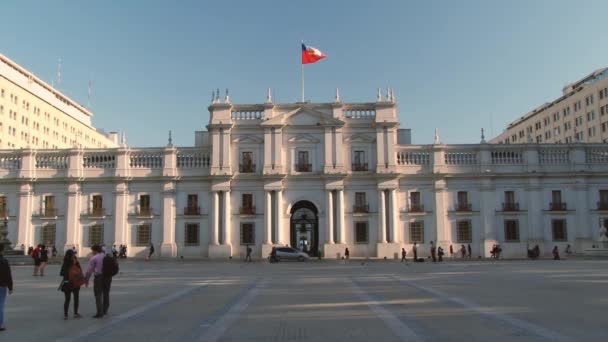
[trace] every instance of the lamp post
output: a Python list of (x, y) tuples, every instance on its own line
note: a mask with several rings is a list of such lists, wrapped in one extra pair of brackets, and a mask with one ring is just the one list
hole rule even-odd
[(8, 231), (8, 214), (5, 214), (4, 218), (3, 219), (3, 225), (1, 229), (0, 230), (0, 245), (4, 245), (4, 252), (6, 253), (10, 251), (11, 251), (11, 244), (12, 244), (8, 238), (7, 239)]

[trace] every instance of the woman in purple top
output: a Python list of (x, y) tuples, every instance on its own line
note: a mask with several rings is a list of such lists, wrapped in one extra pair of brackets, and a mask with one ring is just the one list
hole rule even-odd
[(94, 292), (96, 307), (96, 315), (92, 318), (102, 318), (104, 314), (103, 313), (103, 304), (102, 299), (104, 287), (103, 266), (103, 259), (105, 255), (102, 252), (101, 245), (93, 245), (91, 248), (93, 255), (89, 261), (87, 265), (87, 270), (85, 278), (85, 286), (88, 287), (90, 277), (93, 275), (94, 277), (93, 286), (94, 284)]

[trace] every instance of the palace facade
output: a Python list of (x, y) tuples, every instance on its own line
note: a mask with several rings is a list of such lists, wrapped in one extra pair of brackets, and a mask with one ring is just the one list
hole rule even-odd
[(526, 246), (538, 244), (545, 255), (556, 245), (562, 250), (570, 243), (575, 253), (591, 246), (595, 233), (608, 215), (608, 146), (597, 144), (531, 144), (501, 145), (485, 143), (466, 145), (421, 145), (397, 144), (398, 108), (391, 95), (371, 103), (342, 103), (337, 95), (333, 103), (273, 104), (270, 94), (264, 104), (236, 105), (215, 96), (209, 108), (210, 117), (206, 132), (198, 132), (195, 147), (134, 148), (122, 145), (116, 148), (50, 150), (46, 149), (0, 150), (0, 216), (5, 218), (11, 242), (17, 248), (43, 243), (62, 249), (76, 247), (81, 255), (88, 254), (91, 244), (128, 245), (128, 256), (143, 256), (152, 243), (161, 257), (243, 258), (248, 245), (257, 257), (266, 257), (273, 245), (289, 245), (330, 259), (342, 255), (347, 246), (352, 257), (394, 258), (405, 247), (409, 256), (416, 241), (420, 256), (428, 256), (430, 240), (448, 252), (451, 244), (455, 252), (463, 245), (470, 245), (474, 256), (488, 256), (492, 244), (500, 244), (506, 257), (526, 257)]

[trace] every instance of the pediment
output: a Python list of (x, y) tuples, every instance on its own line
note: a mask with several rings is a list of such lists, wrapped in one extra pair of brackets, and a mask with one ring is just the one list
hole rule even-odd
[(242, 136), (238, 136), (231, 141), (234, 143), (245, 143), (258, 144), (263, 143), (263, 139), (257, 136), (251, 135), (240, 135)]
[(353, 134), (345, 139), (346, 142), (353, 143), (371, 143), (377, 140), (373, 137), (363, 134)]
[(273, 126), (275, 125), (288, 126), (342, 126), (345, 122), (334, 118), (330, 115), (311, 108), (303, 108), (301, 107), (273, 118), (262, 123), (263, 127), (265, 125)]
[(318, 143), (321, 141), (320, 140), (309, 134), (299, 134), (295, 136), (288, 139), (289, 143)]

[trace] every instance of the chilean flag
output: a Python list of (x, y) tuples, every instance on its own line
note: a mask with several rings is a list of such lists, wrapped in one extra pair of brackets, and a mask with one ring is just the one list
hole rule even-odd
[(314, 63), (326, 57), (326, 55), (324, 54), (319, 50), (313, 47), (309, 46), (308, 47), (304, 44), (302, 42), (302, 56), (301, 63), (303, 64), (307, 64)]

